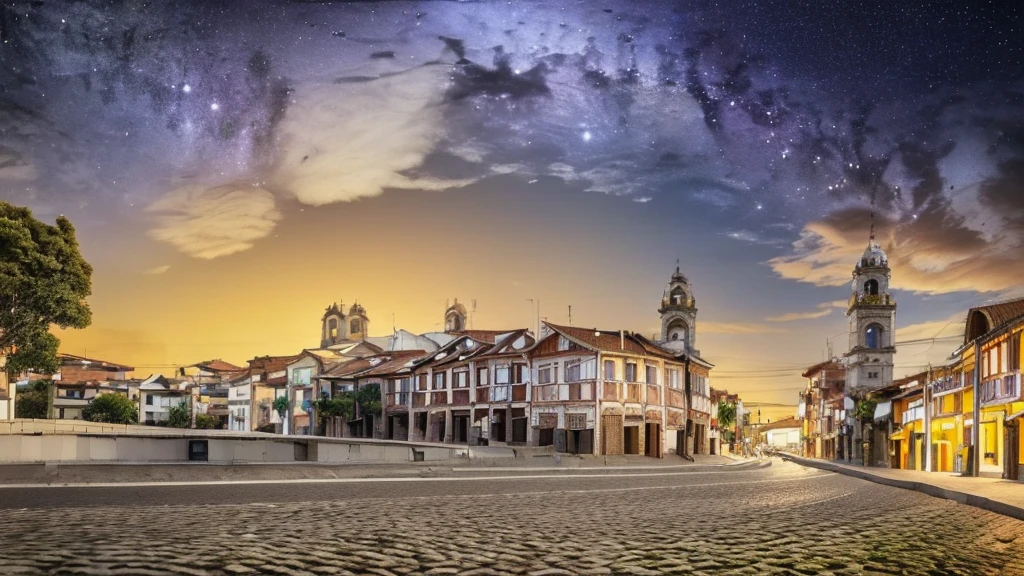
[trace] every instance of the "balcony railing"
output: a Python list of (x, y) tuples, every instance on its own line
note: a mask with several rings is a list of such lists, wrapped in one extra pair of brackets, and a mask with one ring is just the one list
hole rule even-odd
[(489, 400), (490, 387), (486, 386), (482, 387), (476, 387), (476, 403), (487, 403), (491, 400)]
[(510, 385), (499, 385), (491, 387), (491, 391), (490, 402), (508, 402), (510, 390)]
[(452, 398), (452, 404), (459, 406), (469, 405), (470, 401), (470, 391), (467, 389), (458, 389), (453, 391)]
[(646, 388), (647, 388), (647, 400), (646, 400), (648, 404), (661, 404), (661, 400), (659, 387), (655, 385), (648, 384)]
[(409, 392), (393, 392), (386, 395), (387, 407), (400, 406), (407, 406), (409, 398)]
[(895, 304), (895, 300), (890, 295), (870, 294), (852, 294), (848, 305), (851, 309), (854, 305), (858, 304), (870, 306), (886, 306)]
[(567, 386), (567, 400), (572, 401), (590, 401), (595, 399), (595, 392), (596, 382), (590, 381), (584, 381), (580, 382), (570, 383)]
[(640, 403), (642, 401), (641, 384), (637, 383), (626, 383), (626, 402), (636, 403)]
[(527, 384), (514, 384), (512, 387), (512, 402), (525, 402), (527, 395)]
[(666, 392), (666, 402), (668, 406), (679, 408), (685, 408), (683, 393), (681, 390), (667, 389)]
[(620, 398), (620, 383), (612, 382), (604, 382), (603, 389), (602, 399), (606, 401), (618, 401)]
[(596, 397), (595, 389), (597, 383), (593, 381), (576, 382), (557, 384), (550, 384), (534, 387), (534, 400), (540, 402), (571, 401), (593, 401)]
[(434, 391), (430, 393), (430, 405), (439, 405), (448, 404), (448, 391)]
[(426, 406), (427, 393), (423, 392), (418, 392), (413, 395), (413, 408), (421, 408)]
[(902, 419), (902, 424), (906, 424), (914, 421), (923, 419), (924, 415), (924, 406), (919, 406), (912, 408), (910, 408), (904, 411)]
[(982, 382), (980, 386), (979, 396), (980, 402), (984, 404), (1003, 403), (1010, 401), (1015, 401), (1019, 399), (1021, 395), (1021, 375), (1019, 371), (1014, 372)]

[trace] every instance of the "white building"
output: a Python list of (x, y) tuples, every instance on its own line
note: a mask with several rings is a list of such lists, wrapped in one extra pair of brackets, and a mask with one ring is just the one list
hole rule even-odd
[(255, 429), (253, 421), (253, 382), (259, 380), (259, 375), (253, 375), (249, 370), (239, 376), (227, 382), (228, 388), (228, 404), (229, 416), (228, 429), (235, 431), (251, 431)]
[(152, 375), (139, 385), (140, 399), (140, 409), (139, 422), (143, 424), (154, 425), (160, 422), (167, 422), (169, 418), (169, 412), (172, 407), (176, 406), (183, 401), (191, 405), (191, 393), (188, 384), (170, 381), (161, 375)]

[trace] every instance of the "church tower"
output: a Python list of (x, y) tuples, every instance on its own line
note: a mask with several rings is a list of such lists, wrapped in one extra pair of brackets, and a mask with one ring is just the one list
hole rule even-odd
[(659, 312), (661, 316), (661, 340), (663, 345), (671, 349), (688, 352), (697, 355), (696, 344), (696, 322), (697, 310), (691, 287), (687, 279), (680, 271), (677, 260), (677, 267), (665, 289)]
[(891, 272), (886, 254), (875, 240), (873, 225), (867, 248), (853, 270), (852, 294), (848, 306), (850, 349), (847, 355), (846, 388), (848, 395), (861, 393), (883, 387), (893, 381), (895, 347), (894, 342), (894, 332), (896, 303), (889, 290)]
[(326, 310), (322, 319), (322, 327), (321, 348), (326, 348), (330, 346), (338, 344), (346, 340), (346, 327), (343, 303), (332, 303)]
[(446, 309), (444, 318), (445, 332), (448, 333), (464, 331), (467, 327), (467, 311), (464, 305), (459, 303), (456, 297), (453, 304)]
[(364, 340), (369, 336), (368, 327), (369, 320), (367, 316), (365, 308), (357, 302), (349, 309), (348, 316), (348, 327), (347, 338), (352, 341), (357, 341)]

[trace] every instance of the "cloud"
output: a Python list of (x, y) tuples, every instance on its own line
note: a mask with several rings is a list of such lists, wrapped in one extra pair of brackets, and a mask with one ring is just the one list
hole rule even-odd
[(162, 274), (166, 272), (170, 269), (170, 265), (164, 265), (160, 266), (143, 271), (143, 274), (152, 275), (158, 275)]
[(225, 256), (252, 248), (254, 242), (269, 235), (281, 217), (272, 194), (264, 189), (239, 182), (213, 187), (191, 185), (178, 188), (168, 193), (148, 207), (147, 211), (156, 215), (157, 227), (149, 233), (155, 239), (169, 243), (185, 254), (198, 258), (209, 259)]
[[(1024, 227), (993, 221), (987, 223), (991, 230), (996, 230), (990, 242), (948, 207), (938, 207), (896, 222), (883, 222), (880, 227), (879, 242), (888, 254), (892, 275), (891, 284), (893, 288), (932, 294), (948, 293), (961, 291), (996, 292), (1010, 290), (1019, 286), (1024, 275), (1024, 260), (1018, 256), (1024, 248)], [(799, 239), (793, 243), (791, 253), (771, 259), (768, 264), (782, 277), (823, 286), (841, 286), (850, 281), (850, 275), (867, 245), (866, 223), (870, 220), (866, 210), (854, 208), (835, 212), (823, 219), (805, 225)]]
[[(310, 82), (296, 86), (293, 100), (279, 126), (280, 155), (275, 164), (273, 180), (303, 203), (315, 206), (379, 195), (385, 188), (412, 188), (436, 190), (467, 184), (473, 180), (447, 180), (414, 173), (444, 135), (440, 102), (447, 73), (444, 65), (430, 64), (399, 72), (383, 73), (377, 76), (339, 79), (334, 82)], [(462, 154), (470, 154), (473, 148), (463, 147)]]
[[(963, 336), (966, 314), (966, 310), (954, 314), (944, 319), (932, 321), (928, 321), (896, 328), (896, 336), (897, 342), (902, 342), (959, 337)], [(955, 341), (952, 346), (943, 346), (944, 349), (955, 347)]]
[[(830, 315), (834, 308), (841, 307), (845, 307), (845, 302), (829, 302), (818, 304), (815, 311), (785, 313), (777, 316), (767, 317), (765, 321), (774, 322), (786, 322), (817, 319)], [(838, 303), (842, 306), (837, 306)]]
[(783, 333), (784, 331), (780, 329), (762, 324), (756, 323), (738, 323), (716, 322), (703, 322), (698, 325), (699, 333), (710, 334), (716, 334), (739, 335), (754, 334)]

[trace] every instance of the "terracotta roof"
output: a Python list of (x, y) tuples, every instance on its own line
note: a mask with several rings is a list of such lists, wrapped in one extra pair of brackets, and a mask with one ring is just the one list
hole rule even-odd
[(236, 366), (220, 359), (214, 359), (212, 360), (199, 362), (191, 366), (215, 372), (235, 372), (243, 369), (242, 367)]
[(783, 428), (801, 427), (801, 421), (795, 417), (787, 417), (787, 418), (758, 427), (757, 431), (760, 432)]
[(61, 361), (61, 365), (74, 365), (88, 362), (91, 369), (109, 369), (117, 371), (134, 371), (134, 367), (114, 363), (101, 360), (94, 359), (68, 354), (59, 354), (58, 357)]
[[(618, 331), (606, 331), (576, 327), (562, 326), (544, 323), (556, 332), (586, 347), (605, 352), (624, 352), (640, 356), (651, 355), (646, 348), (628, 334), (621, 337)], [(671, 355), (667, 352), (663, 352), (664, 355)]]
[(964, 342), (966, 343), (995, 330), (1016, 322), (1024, 322), (1024, 297), (1013, 300), (972, 308), (968, 311), (964, 335)]
[[(537, 342), (529, 333), (529, 329), (518, 329), (496, 343), (474, 355), (482, 358), (487, 357), (510, 356), (516, 356), (525, 352)], [(525, 338), (525, 345), (520, 349), (507, 350), (520, 337)]]
[(372, 376), (376, 376), (394, 373), (408, 362), (428, 354), (424, 351), (416, 350), (414, 351), (398, 351), (361, 358), (336, 366), (319, 376), (323, 378), (338, 378)]
[(507, 330), (469, 330), (455, 331), (450, 333), (459, 336), (468, 336), (480, 342), (495, 344), (497, 339), (500, 335), (518, 331), (520, 329), (511, 329)]
[(819, 373), (825, 370), (830, 371), (838, 371), (845, 372), (844, 368), (840, 363), (829, 361), (824, 361), (808, 368), (801, 376), (805, 378), (810, 378)]
[(249, 368), (259, 371), (274, 372), (285, 370), (287, 365), (299, 358), (301, 354), (289, 356), (272, 356), (256, 357), (248, 361)]

